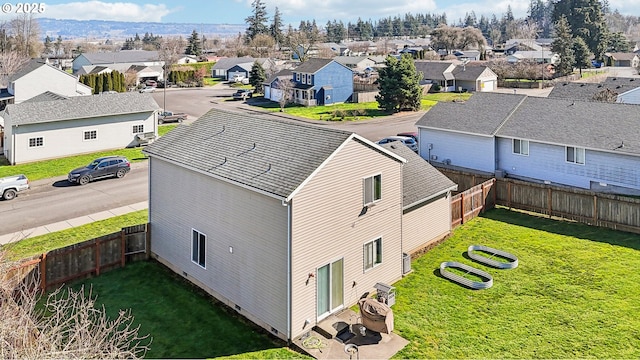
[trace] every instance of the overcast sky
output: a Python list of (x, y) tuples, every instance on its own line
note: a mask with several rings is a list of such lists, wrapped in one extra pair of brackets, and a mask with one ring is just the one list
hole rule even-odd
[[(329, 20), (338, 20), (355, 22), (359, 17), (365, 20), (370, 19), (374, 21), (383, 17), (402, 15), (406, 13), (446, 13), (450, 25), (469, 12), (474, 11), (478, 17), (483, 14), (489, 16), (495, 13), (499, 18), (510, 4), (515, 17), (522, 17), (526, 15), (530, 0), (315, 0), (264, 0), (270, 20), (277, 6), (283, 15), (284, 23), (297, 26), (301, 20), (316, 20), (319, 25), (324, 25)], [(113, 1), (109, 0), (93, 1), (80, 1), (51, 0), (43, 2), (45, 11), (37, 16), (61, 19), (96, 20), (140, 21), (172, 23), (244, 24), (244, 19), (251, 14), (251, 0), (163, 0), (152, 2), (145, 0)], [(608, 0), (612, 9), (618, 9), (622, 14), (640, 16), (640, 0)], [(17, 3), (5, 2), (0, 17), (3, 21), (15, 15)], [(14, 5), (7, 9), (7, 4)]]

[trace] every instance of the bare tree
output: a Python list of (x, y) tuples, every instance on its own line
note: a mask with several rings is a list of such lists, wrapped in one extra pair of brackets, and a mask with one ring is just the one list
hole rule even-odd
[(86, 295), (83, 287), (78, 290), (68, 289), (55, 291), (46, 297), (43, 308), (36, 305), (40, 300), (37, 271), (25, 272), (15, 271), (19, 264), (8, 261), (4, 253), (0, 253), (0, 347), (0, 358), (7, 359), (113, 358), (142, 358), (148, 350), (152, 339), (148, 336), (138, 336), (139, 326), (134, 326), (134, 319), (129, 310), (121, 310), (115, 319), (109, 318), (104, 307), (95, 308), (96, 298), (90, 292)]
[(284, 112), (285, 106), (291, 102), (293, 98), (293, 91), (295, 83), (290, 79), (279, 79), (278, 82), (277, 87), (281, 92), (281, 96), (278, 101), (280, 106), (280, 112)]
[(35, 57), (40, 53), (39, 48), (39, 41), (38, 41), (40, 29), (38, 24), (32, 13), (25, 13), (18, 16), (10, 21), (11, 33), (14, 39), (14, 50), (20, 53), (21, 55), (29, 57)]
[(168, 73), (173, 65), (176, 64), (181, 54), (183, 54), (185, 46), (185, 40), (181, 37), (170, 37), (168, 38), (163, 38), (158, 53), (160, 60), (164, 62), (164, 68), (166, 73)]
[(270, 35), (266, 34), (256, 34), (249, 42), (249, 47), (252, 51), (252, 55), (256, 57), (268, 57), (274, 52), (276, 43), (274, 38)]
[(0, 87), (8, 87), (8, 79), (22, 67), (30, 58), (18, 52), (7, 51), (5, 52), (0, 52)]
[(129, 70), (125, 72), (125, 84), (128, 90), (134, 88), (137, 84), (137, 74), (134, 70)]
[(596, 93), (592, 96), (592, 100), (597, 101), (603, 102), (614, 103), (617, 101), (618, 93), (608, 88), (606, 88)]

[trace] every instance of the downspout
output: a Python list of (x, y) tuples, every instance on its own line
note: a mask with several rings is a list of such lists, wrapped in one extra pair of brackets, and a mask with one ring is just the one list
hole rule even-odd
[(292, 323), (291, 307), (292, 297), (292, 285), (291, 262), (292, 243), (291, 238), (291, 231), (292, 203), (292, 199), (287, 203), (284, 199), (281, 204), (287, 207), (287, 322), (287, 342), (289, 343), (292, 338)]
[(15, 138), (18, 126), (17, 123), (14, 128), (14, 131), (12, 131), (12, 140), (11, 159), (10, 161), (12, 165), (15, 165)]

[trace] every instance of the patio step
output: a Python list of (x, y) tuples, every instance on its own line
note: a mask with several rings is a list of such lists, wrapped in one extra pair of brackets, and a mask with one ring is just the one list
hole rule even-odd
[(350, 331), (350, 325), (343, 320), (333, 315), (322, 321), (312, 328), (313, 330), (327, 339), (331, 339), (336, 338)]

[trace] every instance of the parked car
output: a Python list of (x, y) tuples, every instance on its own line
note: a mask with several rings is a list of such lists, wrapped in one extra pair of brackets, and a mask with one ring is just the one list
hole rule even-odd
[(410, 137), (413, 138), (418, 144), (418, 133), (416, 132), (404, 132), (396, 134), (398, 136)]
[(4, 200), (11, 200), (15, 198), (19, 192), (26, 190), (30, 187), (28, 178), (25, 175), (22, 174), (0, 178), (0, 193)]
[(138, 92), (142, 93), (155, 92), (155, 87), (146, 86), (138, 90), (140, 91)]
[(417, 143), (412, 137), (398, 136), (389, 136), (378, 141), (377, 144), (381, 144), (380, 145), (396, 141), (399, 141), (403, 143), (408, 147), (415, 152), (418, 152), (418, 147)]
[(169, 81), (164, 81), (162, 82), (158, 82), (157, 84), (157, 88), (169, 88), (175, 85), (171, 82)]
[(73, 170), (68, 174), (68, 181), (72, 183), (76, 183), (80, 185), (85, 185), (91, 181), (102, 178), (111, 177), (123, 178), (130, 170), (130, 162), (126, 157), (120, 156), (109, 156), (96, 159), (86, 166), (80, 167)]
[(163, 124), (169, 122), (176, 122), (180, 123), (185, 120), (187, 119), (188, 115), (185, 113), (176, 113), (169, 111), (161, 111), (159, 114), (158, 118), (158, 122), (159, 124)]
[(237, 100), (245, 100), (249, 98), (252, 98), (252, 95), (253, 91), (248, 89), (239, 89), (233, 94), (233, 98)]
[(146, 80), (145, 83), (146, 86), (155, 87), (157, 86), (157, 82), (154, 80)]

